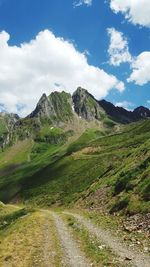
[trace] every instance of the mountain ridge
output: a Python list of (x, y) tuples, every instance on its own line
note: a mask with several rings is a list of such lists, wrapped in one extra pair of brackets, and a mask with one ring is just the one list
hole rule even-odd
[[(143, 106), (136, 107), (133, 111), (129, 111), (122, 107), (118, 107), (107, 101), (103, 99), (102, 100), (98, 100), (91, 94), (85, 89), (79, 86), (76, 91), (72, 95), (63, 91), (58, 93), (57, 91), (53, 92), (47, 97), (46, 94), (43, 94), (33, 112), (30, 115), (26, 116), (30, 118), (37, 117), (44, 117), (53, 117), (52, 121), (57, 120), (57, 116), (60, 117), (62, 121), (66, 118), (72, 118), (74, 111), (80, 117), (84, 119), (89, 121), (94, 119), (99, 120), (103, 119), (107, 115), (111, 117), (115, 121), (124, 124), (136, 121), (150, 117), (150, 110)], [(64, 118), (62, 118), (64, 114), (63, 105), (68, 105), (68, 116), (65, 114)], [(62, 96), (66, 96), (65, 102)], [(61, 115), (58, 116), (58, 113), (62, 113)], [(55, 110), (57, 105), (57, 111)]]
[[(97, 119), (98, 120), (103, 119), (104, 115), (108, 115), (115, 121), (124, 124), (137, 121), (143, 119), (150, 117), (150, 111), (147, 107), (141, 106), (136, 107), (132, 112), (122, 107), (115, 106), (114, 104), (104, 99), (98, 100), (91, 94), (85, 89), (79, 86), (72, 95), (64, 91), (58, 92), (60, 91), (53, 91), (48, 97), (44, 92), (39, 100), (34, 110), (28, 115), (24, 118), (21, 118), (16, 114), (4, 112), (0, 112), (0, 118), (4, 117), (14, 118), (14, 122), (20, 119), (31, 118), (45, 117), (49, 117), (52, 119), (52, 123), (57, 122), (60, 120), (64, 121), (65, 119), (72, 118), (74, 112), (80, 117), (87, 120)], [(67, 105), (68, 113), (64, 110), (63, 106)], [(89, 110), (92, 109), (94, 110)]]
[[(145, 119), (150, 118), (150, 110), (147, 108), (141, 106), (132, 111), (128, 111), (123, 108), (114, 106), (113, 104), (105, 100), (101, 100), (99, 101), (85, 89), (79, 86), (76, 91), (72, 95), (64, 91), (60, 92), (54, 91), (48, 96), (44, 93), (41, 97), (36, 106), (34, 110), (25, 118), (21, 118), (15, 114), (10, 114), (2, 112), (0, 114), (0, 146), (2, 149), (9, 145), (14, 143), (18, 140), (23, 140), (30, 137), (34, 139), (41, 135), (49, 139), (48, 134), (52, 134), (50, 128), (55, 127), (61, 128), (61, 131), (56, 131), (58, 135), (56, 140), (61, 140), (59, 132), (64, 131), (65, 127), (67, 132), (68, 130), (70, 135), (71, 131), (83, 133), (85, 129), (92, 127), (106, 131), (112, 128), (112, 133), (115, 129), (115, 125), (117, 131), (117, 126), (139, 121)], [(52, 137), (53, 142), (55, 138)]]

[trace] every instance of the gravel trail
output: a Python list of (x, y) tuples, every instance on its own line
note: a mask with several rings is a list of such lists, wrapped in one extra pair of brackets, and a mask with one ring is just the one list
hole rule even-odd
[(82, 216), (77, 214), (66, 212), (63, 213), (73, 216), (88, 230), (90, 234), (94, 235), (98, 238), (114, 252), (120, 258), (121, 262), (123, 262), (127, 264), (126, 266), (128, 266), (128, 261), (130, 264), (130, 266), (135, 267), (150, 267), (150, 257), (141, 252), (138, 251), (138, 252), (132, 249), (127, 247), (123, 244), (120, 241), (120, 240), (113, 236), (112, 235), (108, 230), (105, 230), (94, 224), (94, 223)]
[(60, 217), (59, 215), (53, 212), (52, 213), (53, 217), (55, 221), (56, 226), (60, 240), (62, 247), (63, 248), (65, 253), (64, 252), (65, 257), (64, 262), (64, 266), (73, 267), (88, 267), (92, 265), (88, 262), (88, 261), (84, 255), (80, 250), (78, 243), (76, 242), (70, 233), (67, 226), (66, 225)]

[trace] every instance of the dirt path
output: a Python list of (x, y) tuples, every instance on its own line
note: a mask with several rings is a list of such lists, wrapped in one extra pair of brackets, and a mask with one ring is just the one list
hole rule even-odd
[(75, 267), (88, 267), (92, 265), (88, 262), (88, 261), (84, 255), (80, 250), (79, 246), (75, 240), (74, 240), (67, 227), (63, 221), (59, 216), (59, 215), (53, 212), (52, 214), (55, 221), (55, 222), (59, 237), (60, 237), (60, 241), (65, 253), (64, 266)]
[(53, 266), (54, 267), (54, 262), (53, 255), (55, 255), (55, 250), (52, 250), (51, 243), (52, 243), (51, 238), (50, 232), (50, 228), (48, 220), (47, 220), (44, 226), (43, 227), (44, 239), (43, 252), (43, 256), (44, 266), (47, 267)]
[(128, 248), (119, 241), (116, 237), (112, 236), (112, 235), (109, 231), (102, 229), (98, 226), (97, 226), (89, 220), (80, 215), (72, 213), (66, 212), (64, 213), (75, 217), (84, 227), (86, 227), (91, 234), (96, 236), (96, 237), (101, 239), (101, 241), (105, 243), (108, 247), (110, 247), (115, 254), (119, 256), (122, 262), (130, 262), (130, 266), (137, 267), (150, 267), (150, 257), (142, 253), (137, 252), (134, 250)]

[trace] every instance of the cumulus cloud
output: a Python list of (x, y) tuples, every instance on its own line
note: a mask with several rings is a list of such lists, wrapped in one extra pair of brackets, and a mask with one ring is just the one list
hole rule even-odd
[(128, 77), (128, 82), (133, 82), (138, 85), (143, 85), (148, 83), (149, 81), (150, 83), (150, 52), (148, 51), (146, 51), (142, 53), (134, 59), (131, 65), (132, 69), (132, 72), (129, 78)]
[(150, 27), (150, 1), (148, 0), (110, 0), (110, 6), (114, 13), (118, 13), (120, 12), (124, 15), (127, 20), (136, 25), (137, 24), (143, 26)]
[(111, 89), (115, 88), (121, 92), (124, 90), (124, 84), (121, 82), (114, 76), (107, 73), (101, 69), (88, 64), (87, 57), (84, 53), (79, 52), (72, 43), (56, 36), (48, 30), (45, 30), (37, 34), (38, 35), (34, 39), (27, 43), (20, 44), (19, 46), (11, 46), (7, 43), (10, 37), (9, 34), (4, 31), (0, 33), (0, 106), (11, 112), (19, 112), (22, 117), (32, 111), (43, 92), (49, 94), (55, 90), (60, 91), (65, 90), (71, 93), (79, 86), (81, 86), (89, 90), (95, 97), (99, 99), (106, 96)]
[(73, 5), (74, 7), (78, 7), (84, 4), (87, 6), (91, 6), (92, 5), (92, 1), (94, 0), (78, 0), (76, 1), (75, 1)]
[(107, 30), (109, 38), (110, 38), (110, 44), (108, 50), (109, 58), (110, 56), (109, 62), (111, 65), (118, 66), (122, 63), (129, 62), (133, 61), (132, 60), (132, 58), (129, 52), (128, 46), (128, 42), (126, 38), (124, 36), (122, 32), (120, 32), (113, 28), (108, 28)]
[(121, 101), (123, 102), (118, 102), (114, 105), (117, 107), (122, 107), (128, 110), (132, 110), (134, 108), (134, 104), (130, 102), (126, 101)]
[(122, 63), (128, 62), (130, 64), (130, 68), (132, 72), (130, 76), (127, 80), (129, 82), (133, 82), (138, 85), (142, 85), (141, 86), (150, 82), (150, 53), (149, 51), (145, 51), (138, 55), (139, 56), (134, 57), (130, 54), (128, 46), (128, 42), (126, 38), (123, 34), (124, 33), (120, 32), (113, 28), (108, 28), (107, 30), (109, 38), (110, 38), (110, 42), (108, 50), (109, 60), (109, 64), (114, 66), (118, 66)]

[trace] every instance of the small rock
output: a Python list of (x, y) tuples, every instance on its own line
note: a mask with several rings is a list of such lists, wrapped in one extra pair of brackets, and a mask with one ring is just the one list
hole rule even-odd
[(126, 256), (128, 257), (125, 257), (126, 262), (127, 261), (131, 261), (132, 259), (133, 258)]
[(127, 241), (129, 239), (127, 238), (129, 237), (125, 236), (123, 237), (124, 241)]
[(131, 244), (128, 246), (133, 247), (134, 247), (134, 244)]
[(147, 252), (149, 251), (148, 247), (144, 247), (144, 251)]
[(9, 255), (5, 257), (5, 261), (9, 261), (12, 257), (13, 256)]
[(106, 247), (105, 245), (102, 245), (98, 246), (99, 249), (102, 250)]

